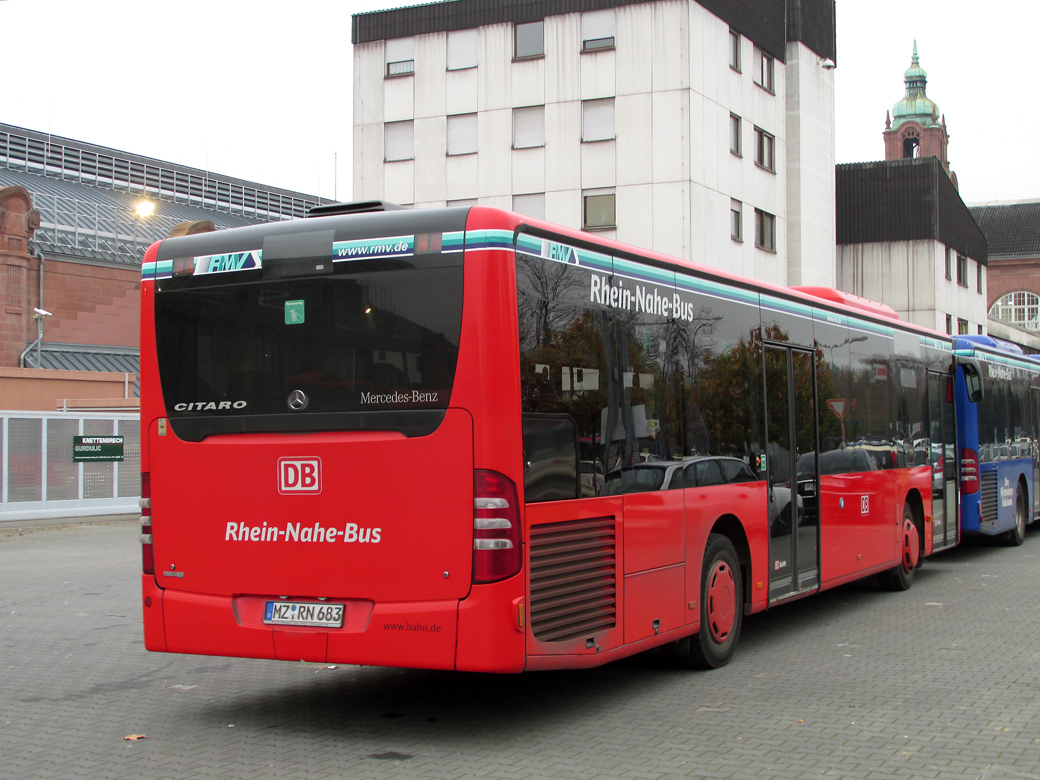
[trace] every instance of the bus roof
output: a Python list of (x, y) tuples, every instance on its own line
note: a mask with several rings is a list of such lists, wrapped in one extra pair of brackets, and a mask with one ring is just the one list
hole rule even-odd
[(699, 275), (737, 286), (759, 290), (770, 294), (783, 296), (813, 306), (820, 306), (862, 319), (872, 320), (887, 327), (896, 326), (905, 330), (933, 337), (949, 344), (950, 335), (902, 319), (892, 307), (866, 298), (823, 286), (784, 287), (678, 258), (649, 249), (645, 249), (515, 213), (489, 207), (474, 206), (470, 209), (475, 212), (486, 212), (489, 218), (494, 213), (507, 213), (516, 220), (515, 232), (527, 232), (545, 237), (553, 237), (590, 250), (615, 254), (654, 265), (694, 271)]

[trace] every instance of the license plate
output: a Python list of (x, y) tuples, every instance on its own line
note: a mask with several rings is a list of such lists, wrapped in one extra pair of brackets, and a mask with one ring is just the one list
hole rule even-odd
[(344, 605), (340, 604), (307, 602), (267, 601), (263, 623), (268, 624), (328, 627), (338, 628), (343, 626)]

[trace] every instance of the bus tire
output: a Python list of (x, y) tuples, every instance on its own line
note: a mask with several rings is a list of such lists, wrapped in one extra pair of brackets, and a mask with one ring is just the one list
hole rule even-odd
[(1026, 527), (1028, 520), (1028, 512), (1027, 499), (1020, 483), (1016, 486), (1015, 497), (1015, 525), (1005, 538), (1007, 543), (1011, 546), (1018, 546), (1022, 545), (1025, 539)]
[(743, 616), (743, 583), (741, 569), (736, 550), (729, 538), (720, 534), (710, 534), (703, 558), (701, 582), (701, 617), (698, 632), (689, 638), (688, 664), (694, 668), (707, 669), (718, 668), (728, 663), (734, 654), (738, 642)]
[(900, 561), (898, 565), (880, 574), (879, 579), (883, 587), (892, 591), (904, 591), (910, 588), (913, 583), (917, 569), (920, 564), (920, 532), (913, 509), (908, 501), (904, 506), (902, 520), (901, 549)]

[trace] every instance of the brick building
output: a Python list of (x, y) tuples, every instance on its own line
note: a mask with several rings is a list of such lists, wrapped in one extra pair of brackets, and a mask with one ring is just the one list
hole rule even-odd
[(989, 284), (987, 302), (990, 319), (1007, 323), (1040, 335), (1040, 201), (989, 204), (972, 206), (970, 211), (986, 237), (989, 247)]
[[(140, 261), (147, 245), (170, 234), (179, 223), (211, 221), (218, 229), (304, 216), (318, 198), (138, 155), (0, 123), (0, 313), (0, 379), (24, 368), (136, 374), (138, 361)], [(150, 212), (137, 211), (141, 203), (149, 204)], [(40, 408), (55, 408), (48, 400)]]

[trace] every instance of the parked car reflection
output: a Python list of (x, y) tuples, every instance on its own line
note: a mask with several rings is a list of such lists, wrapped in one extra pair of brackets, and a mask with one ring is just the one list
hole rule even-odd
[(677, 460), (649, 461), (613, 470), (606, 475), (603, 493), (608, 495), (731, 484), (757, 481), (755, 474), (746, 462), (736, 457), (708, 456), (695, 456)]

